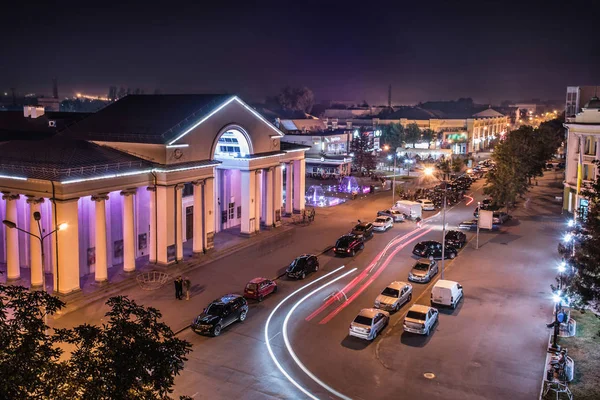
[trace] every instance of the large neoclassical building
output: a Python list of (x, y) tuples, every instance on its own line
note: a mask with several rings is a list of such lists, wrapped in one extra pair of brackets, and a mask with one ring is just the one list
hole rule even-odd
[[(3, 193), (0, 209), (2, 218), (15, 223), (19, 228), (36, 233), (39, 229), (32, 213), (40, 212), (44, 235), (64, 223), (67, 227), (50, 236), (44, 243), (44, 262), (39, 241), (30, 238), (28, 234), (5, 226), (1, 230), (0, 262), (5, 262), (8, 280), (19, 279), (22, 270), (30, 269), (32, 286), (42, 285), (43, 270), (54, 277), (54, 290), (63, 295), (79, 291), (81, 276), (94, 274), (97, 282), (107, 281), (109, 268), (121, 268), (125, 271), (135, 271), (136, 259), (149, 256), (149, 262), (167, 265), (183, 258), (184, 241), (198, 254), (212, 248), (215, 234), (225, 229), (238, 230), (243, 235), (254, 235), (262, 229), (278, 227), (282, 214), (303, 210), (305, 202), (305, 147), (281, 143), (282, 133), (238, 97), (230, 95), (132, 95), (124, 98), (95, 113), (61, 128), (48, 116), (44, 116), (49, 129), (60, 129), (56, 134), (33, 138), (28, 136), (0, 143), (0, 189)], [(26, 109), (21, 118), (40, 118), (40, 109)], [(286, 190), (284, 206), (284, 175)]]

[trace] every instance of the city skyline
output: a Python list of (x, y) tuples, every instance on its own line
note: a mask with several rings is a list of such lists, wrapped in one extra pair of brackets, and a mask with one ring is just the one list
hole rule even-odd
[[(279, 92), (283, 86), (308, 86), (318, 99), (361, 101), (378, 104), (387, 104), (388, 85), (393, 85), (393, 103), (402, 104), (471, 97), (478, 103), (498, 103), (504, 100), (543, 99), (563, 99), (565, 86), (597, 83), (598, 77), (593, 68), (600, 60), (594, 42), (593, 12), (579, 14), (577, 7), (559, 8), (550, 3), (524, 5), (513, 9), (498, 3), (449, 5), (433, 2), (426, 5), (392, 5), (383, 10), (379, 8), (362, 9), (315, 3), (257, 8), (244, 4), (226, 9), (217, 5), (189, 5), (165, 10), (152, 4), (115, 6), (105, 3), (96, 9), (73, 4), (58, 12), (48, 3), (31, 7), (11, 3), (9, 11), (14, 18), (5, 22), (8, 32), (19, 32), (19, 40), (5, 41), (3, 53), (11, 55), (0, 76), (0, 87), (5, 93), (14, 88), (21, 94), (33, 92), (49, 96), (52, 92), (52, 77), (58, 78), (61, 99), (79, 92), (105, 96), (110, 86), (142, 88), (149, 94), (158, 89), (163, 93), (236, 93), (254, 102)], [(572, 37), (556, 28), (576, 15), (578, 23)]]

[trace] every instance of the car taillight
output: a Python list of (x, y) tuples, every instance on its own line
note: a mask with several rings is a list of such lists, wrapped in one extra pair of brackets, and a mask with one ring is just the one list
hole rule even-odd
[(371, 331), (371, 328), (367, 328), (366, 331), (368, 333), (372, 332)]
[(336, 248), (334, 246), (333, 251), (336, 251)]
[(350, 253), (350, 249), (347, 249), (347, 252)]

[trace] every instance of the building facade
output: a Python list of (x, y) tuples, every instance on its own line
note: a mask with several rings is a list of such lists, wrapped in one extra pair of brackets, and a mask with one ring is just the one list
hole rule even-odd
[(197, 254), (213, 249), (215, 236), (224, 230), (231, 229), (245, 236), (256, 235), (261, 229), (278, 227), (283, 213), (303, 210), (305, 203), (305, 147), (281, 143), (282, 133), (235, 95), (135, 95), (126, 97), (64, 129), (52, 137), (41, 140), (10, 140), (0, 144), (0, 188), (3, 194), (0, 214), (21, 228), (36, 233), (38, 228), (32, 214), (41, 212), (41, 226), (45, 233), (67, 223), (67, 228), (59, 230), (44, 243), (44, 261), (40, 246), (26, 234), (7, 227), (0, 230), (3, 247), (0, 252), (0, 261), (5, 261), (8, 280), (20, 279), (21, 268), (30, 268), (32, 286), (41, 285), (43, 273), (52, 274), (56, 293), (67, 294), (79, 291), (81, 277), (92, 273), (97, 282), (107, 281), (109, 268), (121, 268), (127, 272), (135, 271), (137, 259), (147, 257), (152, 264), (168, 265), (184, 258), (184, 245)]
[(586, 104), (594, 97), (598, 96), (598, 86), (568, 86), (566, 94), (565, 117), (574, 117), (578, 113), (582, 112), (582, 106)]
[(600, 160), (600, 99), (593, 97), (589, 102), (582, 107), (582, 111), (573, 118), (569, 118), (564, 125), (567, 130), (567, 152), (565, 160), (566, 166), (563, 200), (563, 209), (570, 213), (579, 212), (580, 215), (584, 215), (587, 209), (588, 201), (577, 192), (579, 167), (581, 164), (581, 188), (587, 183), (590, 183), (598, 177), (598, 169), (594, 162)]

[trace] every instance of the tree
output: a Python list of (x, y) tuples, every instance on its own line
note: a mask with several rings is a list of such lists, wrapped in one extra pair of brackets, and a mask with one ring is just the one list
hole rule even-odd
[(431, 146), (431, 141), (436, 140), (437, 136), (436, 132), (430, 129), (425, 129), (421, 132), (420, 136), (420, 140), (424, 141), (428, 143), (428, 148), (432, 147)]
[(62, 350), (56, 346), (57, 342), (56, 336), (47, 334), (47, 327), (45, 323), (45, 315), (51, 315), (63, 307), (65, 303), (43, 291), (30, 291), (26, 288), (19, 286), (8, 286), (0, 285), (0, 377), (0, 397), (12, 399), (40, 398), (44, 399), (67, 398), (64, 391), (67, 380), (65, 375), (68, 371), (66, 363), (60, 361)]
[[(563, 251), (563, 256), (570, 267), (563, 278), (563, 292), (572, 300), (574, 305), (579, 307), (592, 306), (596, 311), (600, 311), (600, 179), (597, 179), (585, 187), (581, 194), (589, 200), (588, 212), (585, 219), (580, 219), (574, 232), (576, 247), (575, 252), (569, 251)], [(599, 168), (600, 164), (596, 162)]]
[(310, 113), (314, 103), (314, 94), (308, 87), (294, 88), (287, 86), (281, 92), (278, 96), (277, 99), (279, 106), (285, 109)]
[(459, 157), (457, 157), (452, 159), (452, 171), (455, 173), (460, 173), (464, 165), (464, 161), (463, 158)]
[(373, 149), (369, 135), (361, 131), (358, 135), (354, 137), (351, 143), (350, 150), (354, 154), (353, 161), (355, 169), (362, 173), (364, 168), (367, 172), (367, 173), (374, 169), (376, 164), (375, 157), (373, 154)]
[(394, 150), (402, 146), (404, 141), (405, 134), (404, 133), (404, 129), (402, 125), (398, 123), (393, 123), (382, 126), (382, 135), (381, 137), (383, 145), (388, 145), (390, 149)]
[(70, 329), (57, 330), (58, 334), (64, 342), (75, 345), (76, 349), (72, 354), (69, 363), (71, 372), (70, 381), (74, 383), (78, 397), (97, 399), (164, 399), (171, 392), (175, 377), (182, 369), (186, 356), (191, 350), (191, 344), (186, 341), (176, 338), (169, 326), (159, 320), (163, 316), (156, 308), (139, 306), (135, 301), (123, 296), (119, 296), (108, 299), (107, 304), (112, 308), (106, 315), (108, 322), (99, 327), (86, 324)]
[(421, 140), (421, 131), (417, 124), (416, 123), (412, 123), (408, 125), (407, 126), (405, 130), (405, 141), (410, 144), (414, 146), (417, 142)]

